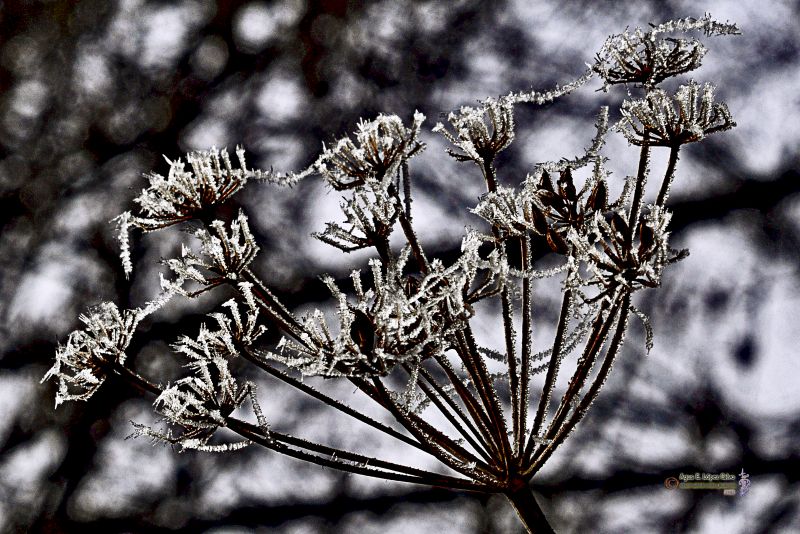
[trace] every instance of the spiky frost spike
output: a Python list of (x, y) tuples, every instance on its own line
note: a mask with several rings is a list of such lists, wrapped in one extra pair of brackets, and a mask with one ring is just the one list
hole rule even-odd
[(543, 91), (512, 92), (505, 96), (503, 100), (512, 104), (523, 103), (532, 103), (538, 105), (543, 105), (552, 102), (561, 97), (568, 95), (586, 84), (595, 74), (590, 67), (577, 79), (569, 83), (562, 85), (558, 85), (554, 88), (549, 90)]
[(736, 24), (728, 22), (720, 22), (712, 19), (710, 13), (705, 13), (703, 17), (697, 19), (690, 17), (668, 21), (652, 28), (649, 33), (656, 35), (663, 33), (701, 31), (707, 36), (741, 35), (741, 31)]
[(240, 282), (238, 286), (246, 305), (244, 309), (240, 311), (240, 304), (233, 298), (222, 305), (229, 310), (230, 318), (221, 313), (210, 314), (217, 322), (220, 328), (214, 335), (225, 342), (225, 346), (233, 348), (230, 352), (231, 356), (237, 354), (238, 349), (252, 346), (258, 337), (266, 331), (266, 327), (258, 322), (259, 308), (252, 293), (252, 283)]

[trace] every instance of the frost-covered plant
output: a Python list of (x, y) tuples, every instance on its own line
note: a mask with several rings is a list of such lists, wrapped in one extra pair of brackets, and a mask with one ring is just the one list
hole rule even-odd
[(120, 311), (114, 303), (104, 302), (79, 318), (85, 325), (85, 329), (74, 331), (69, 335), (66, 346), (58, 347), (55, 364), (47, 373), (43, 379), (58, 377), (59, 387), (56, 399), (56, 407), (64, 401), (75, 400), (88, 400), (104, 381), (108, 372), (108, 366), (125, 364), (126, 351), (141, 316), (140, 310), (126, 310)]
[[(190, 172), (181, 161), (171, 162), (168, 176), (149, 175), (150, 184), (136, 200), (140, 210), (120, 215), (123, 266), (127, 275), (133, 269), (126, 237), (131, 225), (147, 232), (192, 220), (202, 225), (194, 231), (200, 250), (183, 245), (180, 256), (165, 261), (172, 274), (162, 280), (163, 295), (139, 309), (121, 310), (107, 302), (81, 318), (86, 327), (71, 334), (45, 378), (58, 381), (57, 402), (88, 399), (112, 374), (153, 395), (165, 430), (137, 424), (135, 433), (200, 451), (231, 451), (254, 443), (284, 454), (348, 472), (392, 480), (506, 495), (529, 532), (552, 532), (527, 484), (585, 415), (605, 381), (622, 346), (631, 313), (644, 322), (648, 350), (653, 342), (647, 317), (631, 303), (635, 291), (660, 286), (663, 269), (686, 254), (669, 248), (669, 212), (665, 205), (682, 145), (735, 126), (726, 105), (714, 102), (714, 86), (692, 82), (680, 87), (673, 98), (657, 86), (661, 81), (698, 67), (707, 50), (700, 42), (662, 35), (700, 30), (711, 36), (738, 33), (735, 25), (703, 19), (685, 19), (610, 37), (585, 75), (571, 83), (548, 91), (511, 93), (454, 112), (432, 129), (452, 145), (449, 156), (478, 165), (487, 191), (471, 210), (484, 226), (467, 230), (458, 257), (448, 262), (426, 255), (413, 228), (409, 161), (425, 147), (419, 139), (424, 116), (417, 112), (408, 128), (397, 115), (384, 115), (359, 123), (353, 140), (347, 136), (322, 152), (313, 165), (300, 173), (280, 175), (247, 169), (241, 148), (235, 168), (224, 150), (189, 154)], [(230, 222), (216, 219), (216, 209), (256, 177), (288, 185), (317, 174), (342, 195), (343, 224), (331, 222), (314, 237), (343, 251), (375, 249), (365, 278), (358, 269), (351, 274), (352, 295), (330, 276), (322, 276), (333, 297), (333, 314), (315, 310), (300, 317), (282, 303), (253, 266), (259, 249), (243, 212)], [(496, 156), (515, 140), (514, 107), (527, 103), (543, 104), (578, 89), (596, 74), (603, 78), (604, 88), (627, 83), (630, 98), (622, 104), (619, 123), (609, 129), (607, 107), (599, 110), (593, 142), (583, 155), (535, 165), (519, 184), (498, 172)], [(236, 378), (232, 361), (248, 361), (266, 373), (377, 431), (437, 458), (442, 467), (433, 471), (289, 435), (268, 427), (252, 383)], [(125, 354), (140, 321), (176, 295), (190, 298), (223, 285), (236, 292), (195, 336), (182, 335), (171, 347), (189, 363), (187, 376), (161, 386), (133, 371)], [(533, 284), (549, 278), (560, 282), (562, 302), (552, 341), (534, 353)], [(602, 149), (609, 130), (620, 131), (639, 152), (638, 170), (612, 199)], [(347, 381), (393, 417), (395, 425), (385, 424), (302, 381), (304, 375)], [(480, 302), (498, 300), (504, 343), (503, 350), (480, 346), (472, 328)], [(670, 156), (654, 202), (645, 204), (651, 149), (667, 146)], [(580, 354), (560, 400), (551, 399), (566, 355)], [(216, 432), (222, 426), (243, 437), (241, 442), (220, 442)], [(250, 400), (256, 424), (232, 416)], [(532, 399), (531, 376), (545, 374), (538, 399)], [(406, 243), (391, 247), (389, 236), (398, 228)], [(550, 254), (550, 269), (537, 269), (540, 258)]]

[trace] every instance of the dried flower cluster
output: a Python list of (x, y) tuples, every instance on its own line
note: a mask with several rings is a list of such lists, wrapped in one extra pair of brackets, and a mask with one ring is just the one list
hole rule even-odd
[(54, 365), (47, 373), (43, 379), (58, 378), (59, 388), (56, 397), (56, 406), (66, 401), (75, 400), (88, 400), (106, 379), (108, 371), (107, 366), (124, 364), (127, 349), (141, 316), (139, 310), (121, 310), (113, 303), (105, 301), (86, 315), (81, 315), (80, 319), (85, 325), (85, 329), (75, 331), (70, 334), (66, 346), (59, 347)]
[[(88, 399), (112, 373), (155, 397), (154, 407), (167, 425), (166, 431), (136, 424), (136, 434), (203, 451), (229, 451), (254, 443), (287, 455), (349, 472), (388, 479), (506, 495), (529, 531), (552, 532), (527, 484), (587, 412), (606, 379), (623, 344), (631, 313), (645, 322), (648, 349), (653, 339), (646, 316), (632, 305), (634, 292), (660, 285), (664, 268), (686, 254), (669, 248), (669, 212), (666, 205), (681, 146), (735, 126), (726, 105), (715, 101), (713, 85), (690, 81), (670, 96), (657, 86), (663, 80), (696, 69), (708, 50), (698, 40), (662, 36), (700, 30), (708, 36), (738, 33), (736, 26), (706, 18), (685, 19), (610, 37), (585, 76), (551, 91), (511, 93), (453, 113), (432, 129), (451, 144), (450, 157), (477, 165), (487, 191), (471, 210), (484, 226), (466, 231), (459, 257), (447, 263), (425, 253), (412, 226), (409, 161), (425, 147), (419, 139), (424, 116), (416, 112), (408, 128), (397, 115), (384, 115), (359, 123), (353, 139), (345, 137), (324, 150), (308, 170), (280, 175), (247, 169), (241, 148), (235, 168), (224, 150), (189, 154), (189, 172), (181, 161), (171, 162), (168, 177), (149, 174), (150, 185), (136, 200), (140, 210), (119, 217), (124, 272), (133, 270), (126, 236), (130, 225), (147, 232), (192, 220), (203, 224), (195, 233), (200, 251), (184, 246), (179, 257), (165, 260), (174, 278), (162, 279), (163, 295), (141, 309), (121, 311), (109, 302), (81, 318), (87, 327), (71, 334), (45, 378), (58, 380), (57, 402)], [(276, 296), (254, 262), (259, 249), (243, 211), (232, 221), (217, 220), (215, 210), (256, 177), (286, 185), (317, 174), (342, 195), (343, 223), (330, 222), (315, 237), (343, 251), (374, 248), (376, 255), (368, 264), (369, 278), (354, 270), (349, 282), (323, 277), (333, 297), (333, 314), (318, 309), (299, 317)], [(641, 94), (622, 103), (619, 123), (609, 128), (609, 109), (601, 107), (592, 144), (583, 155), (535, 165), (526, 179), (515, 184), (496, 167), (497, 155), (515, 140), (514, 107), (527, 103), (545, 103), (574, 91), (599, 74), (605, 89), (621, 84)], [(439, 459), (443, 471), (430, 471), (274, 431), (262, 415), (254, 384), (236, 378), (232, 361), (246, 362), (379, 432)], [(238, 294), (196, 336), (180, 336), (171, 347), (187, 361), (188, 375), (163, 387), (155, 384), (126, 365), (126, 352), (140, 320), (176, 295), (194, 297), (225, 284)], [(552, 278), (562, 289), (562, 303), (552, 341), (533, 352), (533, 284)], [(608, 131), (618, 131), (640, 151), (637, 173), (626, 180), (618, 197), (612, 199), (602, 150)], [(347, 381), (395, 418), (389, 426), (301, 381), (305, 374)], [(500, 351), (479, 345), (472, 324), (479, 301), (497, 301), (505, 346)], [(646, 202), (651, 150), (668, 147), (670, 156), (654, 202)], [(580, 354), (562, 398), (552, 399), (565, 356)], [(249, 399), (257, 425), (231, 416)], [(243, 437), (238, 443), (220, 442), (215, 431), (223, 426)], [(531, 376), (545, 374), (541, 393), (532, 400)], [(398, 229), (406, 242), (398, 249), (388, 239)], [(549, 269), (536, 268), (540, 257), (550, 255)], [(432, 424), (431, 414), (448, 425)]]
[(662, 90), (651, 90), (644, 99), (626, 101), (623, 106), (620, 130), (630, 143), (639, 146), (645, 145), (670, 147), (698, 141), (710, 134), (732, 128), (735, 124), (725, 103), (714, 103), (714, 87), (707, 83), (700, 87), (696, 82), (680, 86), (672, 99)]

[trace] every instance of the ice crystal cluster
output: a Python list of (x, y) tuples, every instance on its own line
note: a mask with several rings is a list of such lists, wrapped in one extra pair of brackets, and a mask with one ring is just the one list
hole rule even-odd
[[(644, 322), (648, 349), (653, 342), (648, 319), (632, 302), (636, 291), (660, 286), (664, 269), (687, 254), (669, 247), (670, 212), (666, 204), (682, 146), (735, 126), (726, 104), (716, 101), (714, 85), (689, 80), (672, 95), (658, 86), (662, 81), (697, 69), (708, 51), (701, 41), (681, 34), (701, 31), (706, 37), (739, 33), (735, 25), (705, 18), (684, 19), (610, 36), (581, 78), (550, 90), (511, 92), (453, 112), (431, 129), (451, 145), (447, 152), (485, 185), (485, 194), (471, 207), (476, 227), (467, 229), (458, 256), (447, 261), (427, 254), (414, 231), (411, 187), (412, 159), (426, 147), (421, 140), (424, 115), (415, 111), (408, 127), (396, 114), (359, 122), (354, 133), (324, 148), (309, 169), (281, 174), (248, 169), (240, 147), (235, 166), (224, 149), (189, 154), (185, 161), (169, 161), (168, 175), (148, 174), (149, 185), (134, 201), (139, 207), (118, 217), (124, 273), (134, 272), (127, 232), (134, 227), (146, 233), (191, 221), (196, 245), (184, 245), (177, 256), (164, 261), (170, 272), (162, 277), (162, 295), (140, 309), (122, 310), (107, 302), (80, 318), (86, 327), (71, 334), (45, 377), (58, 382), (57, 402), (89, 399), (111, 375), (155, 396), (154, 407), (166, 429), (136, 424), (136, 434), (202, 451), (229, 451), (253, 443), (296, 458), (367, 476), (475, 491), (505, 493), (529, 531), (551, 531), (526, 484), (585, 415), (608, 376), (624, 342), (631, 314)], [(243, 211), (225, 221), (219, 208), (255, 180), (287, 185), (319, 176), (340, 196), (344, 222), (330, 222), (314, 237), (342, 251), (374, 250), (373, 258), (347, 280), (322, 277), (331, 294), (331, 307), (298, 315), (282, 302), (270, 284), (268, 267), (258, 262), (259, 246)], [(235, 376), (245, 362), (376, 431), (431, 455), (441, 463), (441, 470), (428, 470), (273, 431), (263, 416), (254, 384)], [(531, 166), (522, 180), (497, 167), (497, 156), (516, 139), (515, 108), (565, 97), (598, 76), (605, 91), (624, 84), (627, 97), (618, 110), (598, 109), (593, 138), (585, 153)], [(172, 343), (174, 355), (186, 361), (187, 376), (165, 384), (140, 375), (126, 352), (140, 322), (172, 298), (194, 298), (223, 285), (237, 296), (221, 305), (195, 335), (184, 334)], [(534, 342), (533, 284), (557, 283), (563, 297), (552, 340)], [(384, 423), (304, 382), (304, 375), (345, 381), (393, 417), (393, 425)], [(635, 174), (620, 181), (605, 168), (604, 139), (616, 131), (639, 153)], [(481, 346), (472, 329), (475, 316), (493, 311), (504, 339), (503, 350)], [(578, 355), (561, 398), (554, 398), (556, 383), (567, 355)], [(649, 167), (651, 152), (662, 148), (670, 153), (663, 174)], [(221, 441), (215, 431), (224, 426), (242, 437), (240, 442)], [(255, 424), (236, 417), (249, 399)], [(532, 392), (532, 375), (545, 374), (541, 392)], [(389, 242), (394, 232), (405, 240), (399, 247)], [(475, 306), (493, 300), (496, 306)]]

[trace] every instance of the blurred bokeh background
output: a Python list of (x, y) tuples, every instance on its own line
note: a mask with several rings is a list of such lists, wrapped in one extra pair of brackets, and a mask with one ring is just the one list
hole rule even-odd
[[(799, 5), (790, 1), (509, 1), (313, 0), (259, 1), (0, 1), (0, 532), (400, 532), (506, 533), (520, 530), (505, 500), (351, 477), (253, 448), (227, 455), (176, 452), (143, 439), (124, 439), (132, 430), (128, 420), (153, 421), (149, 402), (124, 386), (107, 384), (91, 402), (53, 408), (54, 385), (38, 383), (84, 308), (108, 299), (126, 306), (138, 306), (157, 291), (158, 259), (174, 254), (182, 235), (176, 231), (135, 239), (136, 276), (124, 279), (111, 219), (130, 207), (148, 171), (167, 172), (162, 154), (173, 159), (190, 150), (243, 144), (253, 167), (299, 170), (315, 159), (322, 145), (352, 130), (358, 119), (390, 111), (408, 121), (416, 108), (426, 114), (425, 151), (412, 170), (423, 244), (435, 255), (452, 258), (464, 226), (479, 222), (464, 209), (475, 204), (482, 182), (472, 166), (443, 161), (443, 141), (428, 131), (449, 110), (513, 90), (544, 89), (579, 77), (608, 34), (677, 17), (711, 15), (740, 24), (743, 36), (705, 39), (710, 52), (693, 78), (716, 83), (739, 127), (684, 150), (673, 195), (673, 246), (691, 248), (691, 257), (667, 271), (662, 288), (638, 295), (638, 305), (651, 316), (656, 335), (654, 351), (645, 356), (638, 324), (610, 380), (588, 417), (533, 483), (557, 532), (800, 532), (800, 340), (799, 315), (800, 185), (798, 166), (800, 100)], [(308, 236), (326, 220), (337, 219), (337, 197), (314, 179), (290, 189), (255, 184), (234, 200), (246, 208), (263, 245), (257, 266), (299, 311), (327, 297), (317, 277), (327, 271), (341, 277), (364, 262), (364, 255), (345, 256)], [(610, 104), (613, 121), (622, 94), (596, 92), (597, 82), (548, 107), (518, 107), (517, 140), (499, 162), (501, 181), (513, 186), (538, 162), (576, 156), (590, 142), (597, 107)], [(267, 382), (259, 382), (262, 404), (276, 424), (289, 431), (364, 443), (363, 429), (332, 424), (324, 408)], [(165, 309), (147, 328), (164, 342), (135, 345), (131, 359), (141, 371), (169, 378), (181, 370), (166, 345), (181, 330), (193, 331), (217, 299)], [(739, 473), (743, 468), (753, 482), (748, 496), (732, 498), (713, 492), (665, 490), (665, 478), (695, 471)], [(617, 184), (636, 169), (636, 151), (612, 134), (606, 150)], [(664, 168), (660, 153), (652, 165)]]

